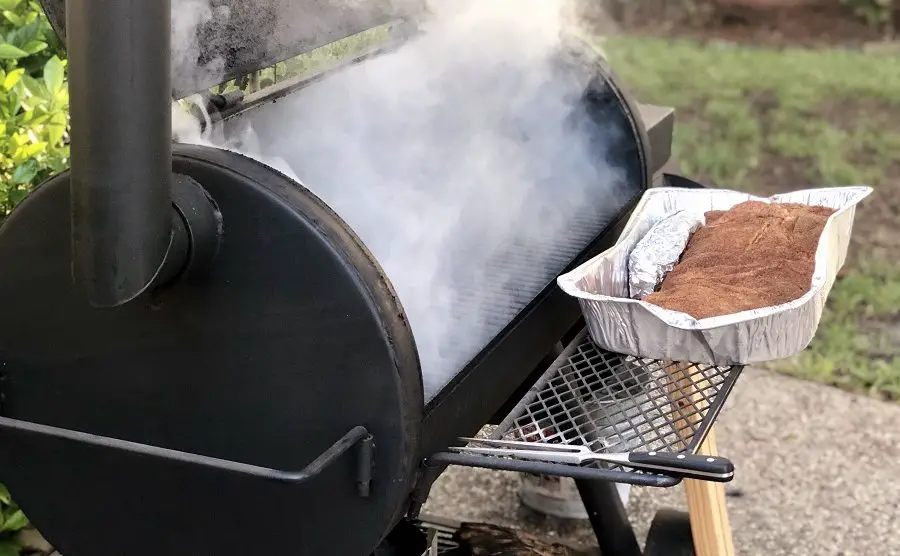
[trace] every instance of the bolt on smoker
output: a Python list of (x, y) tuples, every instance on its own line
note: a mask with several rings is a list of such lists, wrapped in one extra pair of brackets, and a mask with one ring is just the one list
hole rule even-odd
[[(589, 349), (577, 303), (556, 288), (555, 277), (613, 244), (640, 194), (657, 178), (674, 186), (693, 185), (679, 177), (656, 175), (670, 155), (673, 111), (632, 102), (599, 58), (576, 115), (596, 135), (615, 129), (617, 140), (608, 153), (622, 166), (624, 195), (612, 199), (602, 191), (569, 207), (609, 215), (604, 221), (572, 215), (572, 233), (531, 246), (512, 245), (496, 256), (494, 268), (522, 286), (516, 295), (458, 317), (457, 330), (488, 319), (496, 331), (441, 389), (425, 396), (419, 353), (402, 298), (354, 225), (303, 185), (263, 163), (225, 149), (172, 143), (171, 98), (181, 98), (378, 25), (400, 21), (389, 48), (400, 48), (425, 12), (416, 1), (374, 0), (348, 8), (310, 0), (221, 0), (230, 10), (229, 25), (202, 29), (201, 57), (223, 56), (225, 72), (210, 83), (187, 68), (171, 67), (171, 0), (42, 0), (53, 27), (69, 48), (72, 169), (48, 180), (13, 212), (0, 229), (0, 468), (0, 477), (47, 539), (65, 556), (243, 554), (286, 550), (313, 555), (421, 554), (424, 548), (409, 549), (410, 525), (436, 477), (450, 463), (576, 477), (605, 554), (640, 553), (611, 481), (671, 487), (673, 478), (601, 465), (583, 466), (517, 461), (447, 452), (460, 436), (472, 436), (488, 422), (521, 429), (524, 438), (538, 429), (584, 430), (588, 416), (574, 425), (558, 419), (581, 394), (642, 388), (642, 363)], [(276, 101), (315, 87), (348, 68), (339, 66), (330, 73), (285, 81), (251, 96), (211, 96), (214, 125), (233, 125), (255, 110), (278, 110)], [(535, 396), (580, 355), (582, 386), (549, 405)], [(690, 451), (701, 441), (738, 373), (725, 372), (703, 425), (674, 435)], [(598, 378), (629, 364), (631, 380), (607, 387)], [(643, 445), (669, 449), (676, 441), (660, 432)], [(346, 64), (367, 64), (368, 54)]]

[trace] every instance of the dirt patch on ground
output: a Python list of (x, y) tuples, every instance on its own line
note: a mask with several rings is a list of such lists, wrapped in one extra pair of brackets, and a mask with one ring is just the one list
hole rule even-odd
[[(900, 261), (900, 172), (891, 179), (875, 187), (875, 192), (857, 206), (848, 260), (841, 274), (852, 272), (860, 262), (872, 260), (891, 262)], [(749, 179), (748, 186), (741, 188), (757, 195), (766, 196), (809, 187), (806, 171), (807, 167), (803, 160), (785, 158), (771, 153), (763, 156), (757, 169)], [(699, 181), (709, 183), (701, 176)]]
[[(874, 193), (857, 206), (849, 257), (842, 274), (852, 271), (858, 262), (867, 260), (900, 261), (900, 172), (893, 178), (877, 186)], [(782, 157), (774, 153), (766, 153), (760, 160), (758, 167), (748, 179), (746, 186), (741, 188), (756, 195), (765, 196), (811, 187), (807, 175), (808, 162), (802, 160)], [(702, 176), (691, 176), (702, 183), (712, 184), (710, 177)]]
[(858, 207), (854, 223), (849, 265), (863, 257), (890, 263), (900, 261), (900, 175), (876, 187), (874, 193), (862, 202)]
[[(879, 183), (873, 184), (875, 191), (857, 207), (849, 257), (842, 274), (852, 271), (861, 261), (876, 260), (891, 262), (900, 261), (900, 159), (885, 168), (885, 178)], [(813, 160), (786, 156), (772, 149), (764, 148), (755, 167), (741, 186), (743, 190), (763, 196), (812, 187), (809, 170), (816, 164)], [(862, 99), (827, 102), (808, 117), (827, 120), (834, 127), (847, 130), (854, 129), (863, 118), (869, 118), (891, 129), (900, 129), (900, 111), (884, 103)], [(778, 99), (773, 95), (761, 92), (750, 97), (760, 125), (760, 134), (764, 137), (770, 133), (770, 116), (778, 107)], [(703, 126), (701, 111), (682, 110), (684, 120)], [(716, 184), (711, 177), (698, 172), (687, 177), (717, 187), (732, 187), (728, 184)], [(884, 163), (872, 155), (873, 163)]]
[[(841, 274), (852, 271), (859, 261), (871, 260), (892, 261), (900, 261), (900, 171), (890, 179), (874, 188), (875, 192), (858, 205), (855, 218), (848, 261)], [(786, 158), (770, 153), (763, 156), (757, 169), (749, 180), (750, 184), (746, 189), (758, 195), (771, 195), (781, 192), (809, 187), (806, 172), (807, 167), (803, 160)]]
[[(853, 223), (853, 234), (847, 263), (842, 271), (842, 274), (852, 271), (859, 261), (871, 260), (892, 261), (900, 261), (900, 172), (891, 179), (877, 186), (875, 192), (858, 205)], [(788, 159), (772, 154), (766, 154), (760, 161), (758, 169), (750, 178), (750, 184), (746, 189), (757, 195), (772, 195), (787, 191), (809, 187), (806, 175), (806, 166), (802, 160)]]
[(800, 189), (808, 187), (807, 170), (809, 163), (800, 159), (787, 158), (771, 152), (765, 152), (761, 158), (756, 169), (747, 181), (751, 184), (748, 188), (758, 195), (772, 195), (794, 189)]
[(624, 31), (634, 34), (674, 37), (692, 37), (698, 39), (773, 46), (802, 46), (811, 47), (834, 46), (849, 46), (858, 47), (885, 39), (884, 33), (853, 16), (848, 8), (836, 2), (818, 2), (784, 6), (774, 5), (742, 5), (731, 2), (707, 3), (691, 12), (685, 9), (687, 2), (670, 2), (656, 0), (639, 2), (619, 10), (618, 19)]
[(870, 355), (874, 359), (890, 362), (897, 357), (897, 346), (900, 346), (900, 313), (882, 318), (867, 319), (861, 323), (861, 330), (868, 336), (880, 340), (871, 343)]
[[(885, 169), (885, 180), (875, 185), (875, 191), (857, 207), (850, 252), (844, 273), (851, 271), (859, 260), (900, 261), (900, 160), (890, 163)], [(825, 120), (833, 127), (847, 131), (854, 130), (864, 122), (878, 122), (883, 129), (900, 129), (900, 110), (888, 103), (874, 99), (857, 98), (830, 101), (818, 107), (810, 117)], [(749, 189), (760, 195), (769, 195), (790, 189), (808, 188), (809, 178), (808, 170), (812, 161), (782, 156), (776, 152), (766, 149), (749, 181)], [(757, 94), (750, 99), (759, 118), (762, 136), (766, 136), (769, 131), (767, 125), (770, 113), (778, 107), (778, 99), (769, 94)], [(870, 153), (873, 163), (883, 164), (874, 153)], [(865, 157), (866, 153), (862, 152), (857, 155)]]
[(855, 97), (857, 98), (839, 98), (827, 101), (820, 105), (813, 116), (828, 121), (830, 125), (843, 130), (852, 130), (861, 124), (870, 123), (876, 123), (885, 130), (900, 130), (900, 98), (894, 103), (879, 99)]

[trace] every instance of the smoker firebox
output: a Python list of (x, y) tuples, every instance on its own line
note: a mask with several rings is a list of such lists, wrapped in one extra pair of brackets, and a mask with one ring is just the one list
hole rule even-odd
[[(403, 48), (425, 11), (416, 1), (378, 0), (350, 10), (333, 2), (220, 0), (212, 4), (231, 8), (228, 26), (201, 28), (200, 60), (222, 55), (225, 67), (215, 78), (172, 63), (169, 48), (170, 1), (41, 0), (55, 30), (69, 44), (72, 114), (72, 170), (51, 178), (16, 209), (0, 231), (0, 476), (40, 530), (66, 556), (265, 553), (289, 547), (301, 554), (355, 556), (398, 553), (406, 525), (447, 463), (485, 464), (455, 460), (442, 453), (458, 439), (504, 418), (544, 373), (559, 344), (575, 340), (582, 325), (578, 305), (555, 287), (555, 277), (614, 243), (639, 195), (656, 180), (685, 183), (658, 173), (670, 154), (673, 111), (632, 102), (602, 59), (565, 40), (547, 68), (563, 83), (572, 67), (589, 68), (565, 120), (580, 131), (566, 151), (582, 150), (583, 183), (555, 183), (560, 164), (547, 164), (548, 179), (534, 181), (522, 214), (541, 215), (569, 194), (564, 233), (518, 239), (490, 252), (490, 269), (484, 276), (465, 266), (465, 255), (485, 241), (474, 218), (455, 232), (474, 236), (446, 256), (464, 286), (450, 291), (452, 334), (437, 337), (442, 361), (454, 361), (453, 372), (433, 381), (426, 347), (436, 338), (417, 326), (425, 312), (375, 231), (404, 234), (400, 222), (348, 209), (346, 169), (334, 165), (336, 180), (304, 183), (246, 155), (211, 146), (172, 143), (171, 95), (181, 98), (376, 25), (398, 22), (388, 47), (326, 72), (282, 82), (253, 95), (212, 96), (210, 124), (227, 132), (252, 121), (262, 145), (281, 157), (273, 138), (287, 105), (335, 93), (329, 86)], [(669, 481), (595, 468), (582, 477), (661, 485)], [(588, 481), (582, 487), (609, 502), (604, 481)], [(556, 147), (531, 138), (537, 162)], [(612, 508), (601, 524), (615, 528), (622, 509)], [(554, 93), (552, 86), (535, 89), (533, 104)], [(309, 152), (298, 164), (313, 165), (325, 150)], [(463, 208), (476, 216), (484, 199), (477, 197)], [(499, 285), (475, 304), (471, 292)], [(602, 187), (598, 177), (615, 181), (616, 196)], [(464, 333), (478, 322), (481, 335)], [(612, 160), (618, 172), (602, 173)], [(524, 471), (555, 472), (526, 465)]]

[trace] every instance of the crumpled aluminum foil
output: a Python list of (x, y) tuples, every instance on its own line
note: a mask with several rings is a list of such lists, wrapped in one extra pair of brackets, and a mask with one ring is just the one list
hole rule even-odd
[(629, 293), (631, 298), (640, 299), (654, 292), (667, 273), (673, 269), (687, 245), (692, 233), (705, 224), (705, 214), (684, 210), (680, 210), (659, 220), (650, 229), (637, 243), (628, 258)]
[[(846, 258), (857, 204), (874, 191), (869, 186), (853, 186), (803, 190), (766, 198), (762, 198), (735, 191), (716, 189), (655, 188), (647, 191), (638, 204), (616, 244), (611, 248), (557, 279), (558, 285), (567, 293), (578, 299), (594, 342), (601, 348), (638, 357), (719, 365), (750, 364), (786, 358), (799, 353), (810, 343), (817, 329), (828, 294)], [(801, 298), (781, 305), (699, 320), (684, 313), (669, 310), (629, 297), (628, 256), (643, 236), (661, 219), (680, 210), (699, 212), (728, 209), (746, 200), (801, 203), (826, 206), (836, 209), (824, 228), (815, 257), (815, 268), (810, 289)]]

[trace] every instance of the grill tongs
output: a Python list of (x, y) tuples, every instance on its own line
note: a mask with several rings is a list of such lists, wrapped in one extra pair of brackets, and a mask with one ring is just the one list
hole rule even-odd
[(492, 456), (505, 456), (519, 459), (578, 465), (598, 461), (630, 467), (672, 477), (718, 482), (730, 482), (734, 474), (734, 467), (731, 461), (725, 458), (686, 453), (657, 452), (597, 453), (582, 445), (557, 444), (477, 438), (460, 438), (461, 441), (478, 443), (495, 447), (479, 447), (473, 446), (451, 447), (451, 451), (462, 453)]

